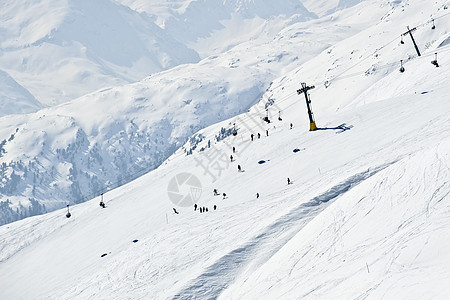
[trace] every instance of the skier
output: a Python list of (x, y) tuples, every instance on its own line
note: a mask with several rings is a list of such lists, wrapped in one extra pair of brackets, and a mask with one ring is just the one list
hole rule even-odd
[(252, 142), (254, 138), (254, 134), (252, 132), (251, 136), (251, 140)]
[(241, 172), (241, 167), (242, 166), (238, 165), (238, 172)]
[(232, 151), (233, 149), (233, 153), (235, 153), (235, 147), (233, 145)]
[(214, 189), (213, 192), (215, 196), (219, 195), (217, 189)]
[(215, 206), (214, 204), (214, 210), (218, 209), (217, 208), (216, 204)]
[(173, 210), (175, 214), (179, 214), (175, 208), (173, 208)]
[(230, 161), (233, 162), (233, 157), (234, 156), (230, 155)]
[(259, 193), (256, 194), (257, 200), (259, 197)]
[(99, 201), (101, 202), (99, 203), (100, 207), (105, 208), (106, 206), (104, 202), (103, 201)]
[(290, 124), (290, 129), (294, 128), (293, 127), (293, 124), (291, 122)]
[(291, 183), (290, 178), (287, 178), (287, 181), (288, 185)]
[(226, 195), (227, 197), (226, 193), (223, 193), (223, 199), (226, 199)]
[(268, 130), (266, 130), (266, 136), (269, 136)]
[(206, 212), (208, 212), (208, 208), (207, 208), (208, 207), (204, 208), (204, 212), (205, 210), (206, 209)]
[(194, 211), (198, 210), (197, 209), (197, 204), (194, 204)]
[(260, 133), (257, 134), (258, 138), (259, 140), (260, 138)]
[(200, 213), (203, 213), (203, 208), (201, 206), (199, 209)]

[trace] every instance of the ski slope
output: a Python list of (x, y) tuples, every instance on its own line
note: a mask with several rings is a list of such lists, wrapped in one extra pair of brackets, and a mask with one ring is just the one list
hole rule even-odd
[[(437, 85), (433, 91), (379, 101), (339, 113), (329, 120), (323, 130), (307, 132), (308, 123), (300, 123), (289, 129), (290, 120), (276, 121), (268, 126), (270, 134), (250, 142), (250, 131), (242, 130), (205, 150), (187, 157), (176, 154), (156, 170), (127, 185), (107, 193), (105, 197), (107, 208), (101, 210), (96, 199), (71, 208), (72, 218), (66, 219), (64, 210), (30, 218), (0, 227), (2, 240), (0, 281), (2, 285), (1, 298), (99, 299), (144, 298), (164, 299), (207, 298), (312, 298), (403, 297), (421, 295), (437, 298), (448, 293), (449, 263), (448, 240), (440, 238), (448, 233), (450, 121), (447, 85)], [(171, 178), (182, 172), (188, 172), (200, 178), (203, 190), (197, 204), (209, 207), (208, 213), (194, 212), (192, 207), (178, 207), (179, 215), (173, 214), (167, 191), (167, 185)], [(237, 148), (236, 161), (229, 164), (214, 181), (197, 162), (217, 151), (228, 157), (231, 144)], [(329, 128), (344, 123), (354, 127), (343, 132)], [(213, 188), (227, 193), (228, 199), (212, 195)], [(204, 135), (212, 134), (220, 129), (220, 124), (205, 130)], [(291, 186), (286, 184), (287, 176), (294, 182)], [(304, 113), (304, 107), (299, 103), (297, 110)], [(237, 172), (237, 164), (241, 165), (244, 172)], [(215, 212), (211, 208), (215, 203), (219, 207)]]
[[(100, 145), (117, 134), (116, 147), (128, 139), (121, 136), (121, 126), (131, 121), (150, 127), (140, 110), (160, 116), (166, 103), (171, 110), (171, 123), (162, 124), (158, 133), (169, 132), (168, 140), (178, 137), (179, 147), (184, 135), (196, 134), (156, 169), (104, 195), (106, 209), (99, 208), (100, 197), (70, 207), (71, 217), (66, 219), (63, 209), (0, 226), (0, 299), (343, 299), (352, 298), (387, 299), (443, 299), (450, 291), (450, 243), (444, 238), (449, 234), (450, 188), (450, 123), (448, 34), (445, 20), (447, 1), (439, 1), (433, 4), (392, 1), (371, 7), (376, 0), (309, 23), (286, 28), (276, 37), (288, 40), (310, 35), (300, 27), (323, 22), (322, 41), (297, 67), (283, 62), (249, 72), (244, 66), (236, 79), (225, 67), (218, 73), (229, 75), (222, 82), (204, 70), (215, 70), (218, 65), (230, 67), (228, 59), (247, 48), (244, 44), (225, 54), (202, 61), (198, 66), (183, 66), (156, 75), (132, 85), (94, 93), (68, 104), (34, 114), (2, 118), (5, 132), (15, 132), (15, 122), (27, 123), (29, 139), (48, 124), (54, 126), (40, 136), (40, 147), (29, 147), (37, 157), (47, 144), (65, 147), (75, 134), (82, 143), (92, 138)], [(202, 108), (191, 111), (188, 103), (182, 101), (212, 94), (225, 81), (231, 83), (225, 97), (209, 102), (207, 107), (219, 112), (222, 104), (231, 109), (226, 116), (211, 116)], [(410, 23), (421, 26), (416, 36), (423, 52), (421, 57), (414, 57), (414, 48), (400, 46), (396, 29)], [(173, 99), (172, 87), (191, 86), (182, 76), (187, 67), (211, 81), (203, 89), (200, 84), (178, 99), (165, 103), (162, 99)], [(319, 130), (310, 133), (304, 95), (296, 94), (301, 82), (317, 85), (309, 92)], [(282, 75), (273, 80), (259, 101), (254, 101), (252, 85), (273, 73)], [(179, 191), (170, 184), (181, 174), (198, 177), (200, 185), (179, 182)], [(323, 29), (333, 20), (337, 19), (335, 42), (324, 50), (318, 50), (332, 40)], [(5, 158), (21, 152), (18, 134)], [(250, 57), (261, 47), (233, 62), (248, 67)], [(367, 17), (375, 6), (382, 17), (372, 24)], [(398, 58), (408, 58), (404, 73), (399, 72)], [(194, 210), (189, 199), (210, 211), (203, 213)], [(428, 18), (435, 13), (437, 28), (432, 32)], [(102, 109), (106, 116), (91, 122), (92, 116)], [(165, 79), (166, 89), (148, 86)], [(440, 68), (429, 64), (437, 51)], [(119, 107), (104, 104), (122, 97), (128, 100), (115, 102)], [(144, 101), (155, 93), (161, 102)], [(212, 195), (214, 189), (227, 194), (226, 198)], [(77, 116), (78, 104), (83, 104), (84, 114)], [(131, 147), (124, 146), (119, 156), (128, 154)], [(234, 89), (239, 81), (248, 83), (239, 90)], [(268, 124), (261, 119), (267, 113), (272, 121)], [(258, 133), (262, 136), (251, 141), (249, 135)], [(171, 81), (163, 76), (180, 75)], [(130, 126), (127, 132), (144, 128)], [(246, 103), (235, 103), (244, 97)], [(80, 127), (87, 135), (79, 135)], [(277, 53), (272, 47), (267, 53)], [(244, 172), (236, 171), (239, 164)]]

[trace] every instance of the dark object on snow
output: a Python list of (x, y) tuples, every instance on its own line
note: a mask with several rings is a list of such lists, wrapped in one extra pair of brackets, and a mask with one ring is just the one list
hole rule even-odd
[(197, 204), (194, 204), (194, 211), (198, 210), (197, 209)]
[(136, 243), (139, 241), (136, 239), (131, 242)]
[(199, 209), (200, 213), (204, 212), (203, 211), (203, 208), (201, 206)]
[(206, 206), (206, 212), (208, 212), (208, 208)]
[(173, 210), (175, 214), (179, 214), (175, 208), (173, 208)]
[(225, 199), (227, 195), (225, 194), (227, 193), (223, 193), (223, 199)]
[(400, 60), (401, 64), (400, 70), (399, 70), (401, 73), (405, 72), (405, 68), (403, 66), (403, 62), (404, 61)]
[(213, 192), (213, 194), (216, 196), (220, 194), (218, 192), (217, 189), (214, 189)]
[(69, 210), (69, 205), (67, 205), (67, 211), (66, 218), (70, 218), (71, 216), (71, 214)]
[(258, 194), (257, 192), (256, 197), (259, 198), (259, 193)]
[(233, 153), (235, 153), (235, 149), (234, 145), (232, 149)]
[(437, 53), (435, 53), (435, 60), (431, 61), (431, 64), (436, 65), (434, 66), (439, 67), (439, 65), (437, 61)]
[(291, 122), (290, 124), (290, 129), (294, 128), (293, 127), (293, 124)]
[(238, 171), (241, 172), (241, 167), (242, 166), (238, 165)]
[(300, 151), (301, 150), (297, 148), (292, 151), (295, 153), (296, 153)]
[(99, 203), (100, 207), (105, 208), (106, 206), (104, 202), (103, 201), (99, 201), (101, 202)]
[(104, 257), (108, 254), (106, 253), (105, 253), (100, 256), (103, 257)]
[(230, 161), (233, 162), (233, 157), (234, 156), (230, 155)]
[(263, 121), (264, 121), (268, 123), (270, 123), (270, 119), (266, 116), (264, 118), (263, 116)]
[(260, 137), (260, 133), (257, 134), (259, 140)]
[(215, 211), (217, 208), (217, 206), (215, 204), (213, 208), (214, 208)]
[(290, 178), (287, 178), (287, 181), (288, 185), (291, 183)]
[(254, 134), (251, 134), (251, 140), (252, 142), (254, 138)]
[(269, 136), (268, 130), (266, 130), (266, 136)]
[(261, 160), (257, 162), (259, 163), (257, 164), (263, 164), (267, 161)]

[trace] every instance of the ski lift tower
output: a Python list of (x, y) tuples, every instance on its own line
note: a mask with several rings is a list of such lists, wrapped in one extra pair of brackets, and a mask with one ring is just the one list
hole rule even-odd
[(302, 87), (301, 89), (297, 90), (297, 92), (299, 95), (303, 93), (305, 94), (306, 103), (310, 122), (310, 131), (313, 131), (317, 129), (317, 127), (315, 123), (314, 116), (311, 107), (311, 102), (309, 98), (308, 90), (313, 89), (316, 87), (314, 86), (307, 86), (306, 83), (301, 83)]

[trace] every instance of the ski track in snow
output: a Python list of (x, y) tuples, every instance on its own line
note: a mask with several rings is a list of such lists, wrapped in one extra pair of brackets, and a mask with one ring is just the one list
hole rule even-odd
[[(326, 208), (337, 198), (348, 191), (352, 188), (380, 171), (397, 162), (397, 160), (356, 174), (319, 195), (293, 209), (269, 226), (251, 241), (244, 245), (230, 252), (219, 259), (196, 278), (185, 288), (175, 295), (172, 299), (194, 299), (199, 297), (203, 299), (217, 299), (224, 290), (246, 269), (250, 268), (254, 269), (261, 265), (277, 252), (281, 248), (316, 216)], [(270, 249), (267, 253), (263, 253), (266, 249)]]

